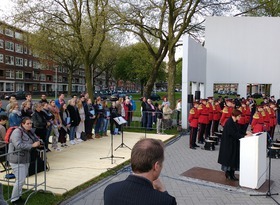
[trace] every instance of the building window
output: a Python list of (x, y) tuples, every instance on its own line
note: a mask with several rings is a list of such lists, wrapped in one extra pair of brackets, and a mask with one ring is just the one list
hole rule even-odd
[(0, 77), (4, 77), (4, 70), (0, 70)]
[(5, 63), (9, 65), (14, 65), (14, 58), (15, 57), (6, 55), (5, 58)]
[(46, 84), (41, 84), (41, 91), (44, 92), (46, 91)]
[(63, 80), (62, 76), (58, 76), (58, 82), (62, 82)]
[(27, 54), (28, 52), (28, 50), (26, 46), (24, 46), (24, 54)]
[(58, 85), (58, 91), (63, 91), (63, 86), (62, 85)]
[(6, 83), (6, 91), (14, 91), (14, 84), (12, 83)]
[(34, 73), (33, 77), (34, 75), (33, 80), (39, 80), (39, 74), (38, 73)]
[(32, 67), (32, 60), (29, 60), (29, 67)]
[(5, 31), (5, 35), (12, 37), (14, 37), (14, 32), (10, 29), (6, 28)]
[(23, 79), (23, 71), (16, 71), (16, 79)]
[(23, 38), (23, 37), (22, 33), (16, 32), (15, 33), (15, 38), (22, 40)]
[(16, 91), (19, 91), (24, 90), (24, 84), (22, 83), (16, 83)]
[(37, 61), (34, 61), (33, 64), (33, 68), (36, 69), (37, 69)]
[(14, 71), (10, 70), (6, 70), (6, 78), (9, 79), (14, 79)]
[(28, 60), (26, 59), (24, 59), (24, 66), (27, 67), (28, 65)]
[(4, 30), (2, 26), (0, 28), (0, 34), (4, 34)]
[(3, 63), (4, 61), (4, 55), (2, 54), (0, 54), (0, 63)]
[(5, 44), (5, 49), (9, 51), (14, 51), (14, 43), (9, 41), (6, 41)]
[(21, 58), (16, 57), (15, 61), (16, 59), (16, 66), (23, 66), (23, 59)]
[(17, 44), (15, 44), (15, 51), (18, 53), (23, 53), (23, 45)]
[(0, 39), (0, 48), (4, 48), (4, 40), (2, 39)]
[(46, 75), (44, 74), (40, 74), (40, 80), (42, 81), (46, 81)]

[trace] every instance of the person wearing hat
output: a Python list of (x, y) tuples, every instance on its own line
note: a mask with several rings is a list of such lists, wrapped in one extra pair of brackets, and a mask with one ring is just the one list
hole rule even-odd
[(193, 108), (190, 110), (188, 120), (190, 124), (190, 135), (189, 148), (192, 149), (196, 149), (196, 147), (200, 147), (196, 144), (197, 133), (198, 129), (198, 120), (199, 114), (198, 109), (199, 103), (197, 102), (193, 102)]
[(270, 129), (269, 133), (271, 137), (272, 141), (274, 137), (275, 128), (277, 124), (276, 110), (277, 112), (276, 104), (272, 102), (270, 102), (269, 105), (271, 111), (270, 120)]
[(270, 128), (270, 119), (271, 111), (268, 103), (266, 103), (265, 105), (264, 103), (263, 109), (265, 114), (264, 117), (264, 131), (267, 131), (269, 134)]
[(246, 130), (247, 130), (250, 123), (251, 117), (251, 110), (250, 101), (248, 100), (246, 100), (246, 114), (245, 112), (246, 118)]
[(217, 132), (218, 132), (219, 120), (220, 122), (221, 114), (222, 110), (220, 106), (220, 102), (217, 98), (214, 102), (213, 111), (213, 120), (212, 131), (212, 135), (216, 134), (214, 133)]
[(262, 105), (258, 105), (257, 108), (257, 110), (253, 117), (251, 125), (252, 132), (254, 133), (263, 132), (264, 130), (264, 118), (265, 114), (263, 108), (263, 106)]
[(269, 100), (269, 103), (276, 103), (275, 97), (276, 96), (272, 95)]
[(226, 105), (222, 111), (222, 115), (220, 121), (221, 126), (225, 127), (224, 126), (225, 124), (228, 118), (229, 119), (231, 116), (231, 114), (234, 106), (231, 99), (226, 99)]
[(203, 144), (204, 142), (204, 136), (206, 131), (206, 127), (209, 122), (209, 110), (207, 106), (207, 99), (203, 99), (202, 98), (201, 103), (198, 107), (199, 119), (198, 117), (199, 128), (200, 126), (198, 137), (198, 143)]
[(234, 100), (235, 107), (237, 110), (240, 106), (241, 108), (241, 103), (240, 94), (237, 94), (235, 99)]
[(240, 132), (242, 133), (246, 133), (247, 128), (246, 123), (246, 101), (242, 101), (241, 104), (241, 106), (237, 109), (242, 113), (239, 120), (238, 119), (237, 123), (239, 126)]
[(207, 125), (205, 134), (205, 138), (209, 138), (212, 124), (213, 118), (213, 97), (208, 97), (207, 103), (206, 105), (208, 109), (209, 113), (209, 123)]

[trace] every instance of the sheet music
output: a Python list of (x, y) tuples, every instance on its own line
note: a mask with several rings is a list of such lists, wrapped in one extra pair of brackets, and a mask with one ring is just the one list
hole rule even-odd
[(121, 117), (115, 117), (114, 120), (120, 125), (127, 123), (127, 122), (124, 118), (120, 116)]

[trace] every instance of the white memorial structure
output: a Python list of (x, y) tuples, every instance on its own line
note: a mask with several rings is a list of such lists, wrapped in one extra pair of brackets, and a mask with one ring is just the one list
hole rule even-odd
[(188, 36), (184, 36), (183, 43), (182, 100), (182, 128), (186, 129), (188, 125), (187, 117), (189, 104), (188, 99), (188, 94), (195, 96), (195, 92), (199, 91), (201, 99), (209, 96), (213, 96), (213, 88), (214, 84), (237, 84), (237, 91), (242, 97), (246, 97), (248, 84), (270, 84), (270, 93), (279, 99), (280, 93), (280, 42), (279, 38), (280, 34), (280, 18), (276, 17), (210, 17), (206, 19), (205, 48)]

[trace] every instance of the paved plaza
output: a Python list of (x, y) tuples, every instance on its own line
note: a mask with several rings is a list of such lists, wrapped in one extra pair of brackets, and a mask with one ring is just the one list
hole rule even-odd
[[(274, 200), (269, 197), (263, 196), (251, 196), (251, 194), (261, 194), (253, 190), (245, 189), (240, 187), (236, 188), (228, 186), (193, 179), (181, 176), (182, 173), (194, 167), (200, 167), (217, 170), (220, 170), (220, 166), (217, 162), (219, 146), (216, 146), (216, 150), (212, 151), (207, 151), (199, 148), (195, 150), (188, 149), (189, 134), (182, 134), (167, 143), (166, 148), (164, 166), (162, 171), (161, 178), (170, 194), (176, 197), (177, 203), (179, 205), (221, 205), (225, 204), (230, 205), (241, 205), (258, 204), (262, 205), (271, 204), (277, 204)], [(64, 205), (100, 205), (104, 204), (103, 197), (103, 192), (106, 186), (111, 183), (125, 179), (131, 172), (130, 167), (127, 167), (114, 175), (98, 183), (79, 193), (70, 199), (62, 203)], [(280, 184), (279, 180), (280, 176), (280, 159), (272, 159), (272, 163), (271, 178), (273, 182), (271, 189), (271, 193), (280, 193)], [(280, 202), (280, 195), (272, 196), (276, 201)], [(276, 128), (276, 137), (280, 135), (278, 130)], [(268, 178), (268, 158), (267, 160), (267, 180)]]

